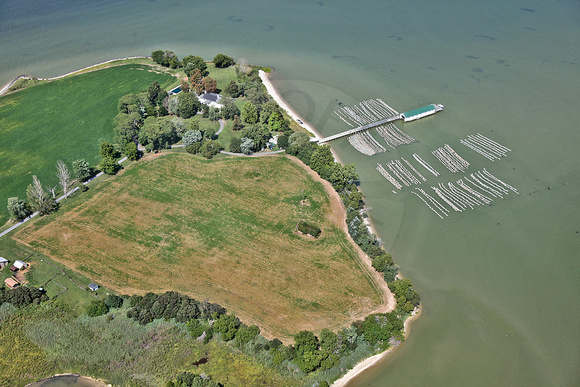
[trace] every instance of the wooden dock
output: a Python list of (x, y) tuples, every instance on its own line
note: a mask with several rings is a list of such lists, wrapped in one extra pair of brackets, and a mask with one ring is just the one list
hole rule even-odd
[(371, 123), (343, 132), (320, 139), (315, 139), (314, 137), (311, 141), (321, 144), (344, 137), (347, 137), (366, 130), (379, 126), (387, 124), (399, 120), (403, 120), (403, 114), (399, 114), (399, 115), (391, 117)]

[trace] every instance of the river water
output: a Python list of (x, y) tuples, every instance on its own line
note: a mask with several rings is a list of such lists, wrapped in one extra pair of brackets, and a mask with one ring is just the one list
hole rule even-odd
[[(433, 102), (445, 104), (445, 112), (400, 127), (420, 142), (370, 157), (358, 153), (344, 139), (331, 144), (344, 163), (356, 163), (376, 231), (401, 268), (402, 274), (412, 279), (423, 300), (423, 316), (413, 324), (409, 340), (389, 358), (353, 382), (352, 386), (495, 385), (580, 386), (579, 274), (580, 228), (580, 172), (578, 167), (580, 79), (580, 4), (577, 0), (464, 2), (459, 0), (369, 1), (216, 1), (208, 2), (158, 1), (59, 1), (5, 0), (0, 3), (0, 85), (18, 75), (53, 76), (114, 57), (149, 54), (156, 49), (170, 49), (180, 56), (195, 54), (210, 59), (219, 52), (275, 67), (273, 82), (284, 98), (325, 136), (347, 129), (332, 113), (340, 104), (351, 105), (368, 98), (380, 98), (402, 112)], [(485, 169), (520, 191), (487, 207), (451, 214), (442, 221), (405, 188), (396, 196), (391, 185), (375, 169), (376, 164), (418, 153), (443, 174), (430, 178), (421, 188), (459, 179), (430, 156), (430, 151), (447, 143), (471, 164), (468, 173)], [(460, 144), (459, 139), (479, 132), (513, 150), (503, 160), (491, 162)]]

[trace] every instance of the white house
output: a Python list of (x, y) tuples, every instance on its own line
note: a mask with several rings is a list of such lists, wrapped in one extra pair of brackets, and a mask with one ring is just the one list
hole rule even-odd
[(22, 269), (26, 269), (28, 265), (28, 264), (22, 261), (18, 260), (16, 260), (13, 266), (14, 266), (20, 270)]

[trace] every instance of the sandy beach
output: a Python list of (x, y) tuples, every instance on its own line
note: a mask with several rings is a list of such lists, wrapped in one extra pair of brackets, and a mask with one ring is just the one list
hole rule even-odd
[[(355, 367), (350, 370), (341, 378), (334, 382), (331, 386), (334, 387), (343, 387), (347, 386), (349, 382), (365, 371), (379, 363), (399, 347), (393, 347), (381, 353), (365, 359), (357, 364)], [(414, 312), (415, 313), (405, 320), (404, 325), (404, 333), (406, 339), (410, 332), (410, 327), (413, 321), (420, 317), (421, 313), (421, 308)]]

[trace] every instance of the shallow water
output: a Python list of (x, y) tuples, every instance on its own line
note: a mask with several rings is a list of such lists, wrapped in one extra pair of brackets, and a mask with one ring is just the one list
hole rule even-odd
[[(458, 0), (398, 2), (370, 1), (353, 2), (273, 1), (188, 3), (173, 1), (55, 1), (47, 2), (6, 0), (0, 3), (0, 85), (23, 73), (39, 76), (53, 76), (113, 57), (148, 54), (155, 49), (171, 49), (181, 56), (194, 53), (208, 59), (220, 52), (277, 68), (272, 78), (284, 98), (325, 136), (348, 128), (332, 115), (340, 102), (348, 106), (368, 98), (381, 98), (401, 112), (433, 102), (445, 104), (445, 112), (400, 127), (420, 142), (371, 157), (363, 156), (342, 139), (332, 145), (344, 162), (356, 162), (377, 234), (422, 295), (424, 310), (406, 343), (387, 360), (355, 381), (354, 386), (413, 385), (539, 385), (570, 386), (580, 384), (578, 285), (580, 237), (580, 173), (578, 165), (580, 78), (580, 3), (573, 0), (555, 2), (519, 1), (462, 2)], [(435, 166), (430, 151), (447, 143), (471, 163), (469, 173), (485, 168), (521, 193), (441, 220), (406, 189), (394, 196), (391, 185), (375, 170), (376, 163), (417, 153)], [(491, 162), (459, 144), (459, 139), (478, 132), (512, 149), (504, 160)], [(422, 188), (460, 178), (438, 166), (441, 177), (431, 178)]]
[(97, 381), (86, 377), (73, 375), (64, 375), (60, 376), (56, 376), (45, 380), (30, 384), (29, 387), (105, 387), (106, 384)]

